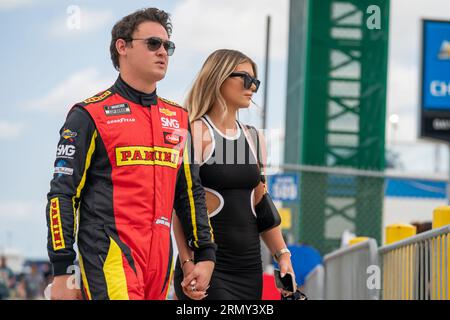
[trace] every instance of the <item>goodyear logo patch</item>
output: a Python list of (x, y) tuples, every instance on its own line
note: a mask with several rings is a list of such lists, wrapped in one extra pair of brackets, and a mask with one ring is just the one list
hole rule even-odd
[(111, 96), (111, 91), (107, 90), (100, 95), (89, 98), (83, 101), (86, 105), (87, 104), (95, 102), (98, 102), (103, 100), (109, 96), (110, 94)]
[(120, 166), (141, 165), (152, 165), (167, 166), (173, 168), (177, 168), (179, 157), (180, 151), (168, 148), (160, 147), (130, 146), (125, 147), (120, 147), (116, 148), (116, 164), (119, 168)]
[(106, 116), (114, 116), (118, 115), (131, 114), (131, 110), (128, 104), (126, 103), (122, 103), (120, 104), (109, 106), (104, 106), (104, 109)]
[(54, 197), (50, 202), (50, 223), (52, 239), (53, 247), (54, 251), (60, 250), (65, 248), (65, 245), (63, 233), (61, 221), (61, 216), (60, 212), (59, 199)]

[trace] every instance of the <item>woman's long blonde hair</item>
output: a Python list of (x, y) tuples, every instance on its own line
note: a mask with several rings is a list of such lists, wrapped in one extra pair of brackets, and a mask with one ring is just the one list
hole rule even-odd
[(227, 109), (225, 101), (221, 94), (220, 89), (223, 83), (235, 69), (237, 65), (247, 62), (251, 64), (256, 78), (257, 76), (257, 68), (253, 60), (239, 51), (226, 49), (221, 49), (213, 52), (206, 60), (197, 76), (184, 104), (189, 113), (189, 117), (191, 122), (199, 119), (211, 109), (216, 101), (220, 104), (224, 111)]

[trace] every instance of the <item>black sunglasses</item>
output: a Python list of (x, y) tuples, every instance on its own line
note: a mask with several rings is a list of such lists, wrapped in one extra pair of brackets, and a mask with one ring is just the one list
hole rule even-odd
[(158, 37), (150, 37), (146, 39), (131, 38), (129, 41), (138, 40), (142, 40), (146, 42), (147, 46), (150, 51), (156, 51), (163, 45), (168, 55), (168, 56), (172, 56), (174, 52), (175, 48), (175, 43), (169, 40), (164, 40)]
[(229, 77), (241, 77), (244, 81), (244, 88), (246, 89), (250, 89), (252, 86), (253, 83), (255, 86), (255, 91), (254, 89), (255, 94), (257, 92), (260, 85), (260, 80), (257, 79), (252, 77), (246, 73), (240, 72), (232, 72)]

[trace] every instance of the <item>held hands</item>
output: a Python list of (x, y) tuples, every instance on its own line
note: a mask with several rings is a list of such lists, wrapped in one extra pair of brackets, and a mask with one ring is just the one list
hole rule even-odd
[(206, 291), (209, 287), (209, 283), (211, 278), (214, 267), (214, 262), (210, 261), (201, 261), (194, 265), (192, 261), (191, 261), (184, 264), (183, 269), (184, 278), (181, 284), (184, 292), (189, 298), (196, 300), (201, 300), (207, 296)]
[(199, 300), (203, 299), (206, 295), (206, 291), (201, 291), (197, 290), (196, 285), (196, 281), (195, 279), (191, 281), (188, 285), (184, 285), (187, 275), (189, 275), (194, 271), (195, 267), (193, 261), (189, 261), (185, 263), (184, 264), (182, 268), (184, 276), (183, 282), (182, 283), (182, 287), (184, 294), (188, 297), (193, 300)]

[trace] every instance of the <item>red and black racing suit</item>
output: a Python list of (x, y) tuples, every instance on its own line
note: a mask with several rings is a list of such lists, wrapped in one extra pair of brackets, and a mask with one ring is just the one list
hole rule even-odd
[(75, 240), (78, 246), (84, 297), (88, 299), (165, 299), (168, 289), (168, 285), (172, 271), (172, 248), (170, 231), (173, 208), (181, 221), (188, 244), (194, 252), (195, 261), (215, 260), (216, 247), (206, 210), (204, 190), (200, 182), (197, 164), (189, 159), (193, 153), (187, 112), (179, 106), (157, 96), (156, 92), (149, 94), (136, 91), (119, 77), (115, 84), (107, 90), (74, 106), (69, 113), (62, 129), (55, 162), (55, 172), (48, 195), (47, 214), (48, 236), (48, 253), (53, 266), (55, 276), (69, 273), (76, 257), (73, 247)]

